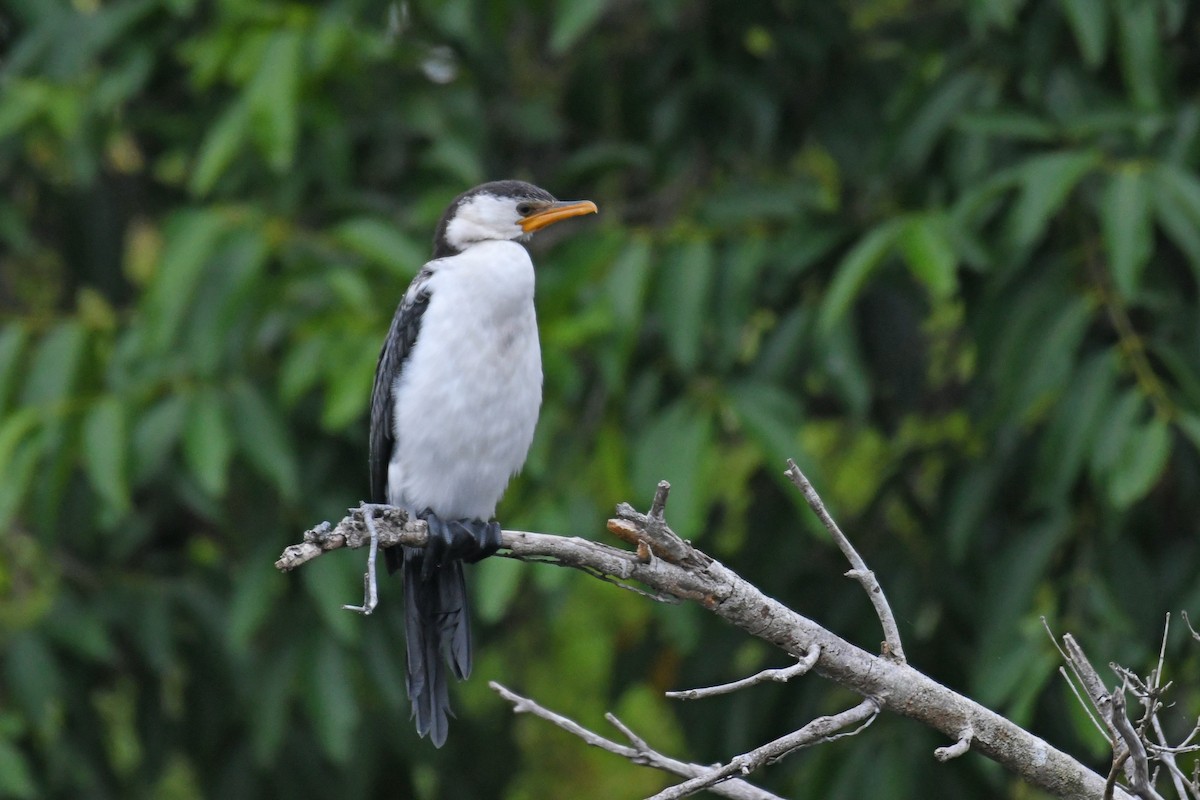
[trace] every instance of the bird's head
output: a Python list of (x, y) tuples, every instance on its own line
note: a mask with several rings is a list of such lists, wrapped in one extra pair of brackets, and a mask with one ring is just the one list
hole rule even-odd
[(438, 226), (435, 236), (435, 257), (453, 255), (478, 242), (522, 239), (542, 228), (567, 218), (597, 212), (597, 206), (591, 201), (559, 201), (543, 189), (521, 181), (507, 180), (482, 184), (461, 194), (449, 205)]

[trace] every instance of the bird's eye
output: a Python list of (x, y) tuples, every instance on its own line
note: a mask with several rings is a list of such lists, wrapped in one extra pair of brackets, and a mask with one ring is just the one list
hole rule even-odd
[(535, 209), (532, 203), (524, 202), (517, 205), (516, 210), (522, 216), (528, 216)]

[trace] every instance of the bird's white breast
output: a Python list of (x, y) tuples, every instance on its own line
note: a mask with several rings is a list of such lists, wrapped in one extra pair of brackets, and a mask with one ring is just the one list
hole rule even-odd
[(481, 242), (457, 255), (431, 262), (430, 298), (414, 348), (393, 387), (395, 447), (388, 472), (388, 502), (419, 512), (428, 507), (444, 518), (490, 518), (511, 476), (522, 467), (532, 440), (541, 400), (542, 372), (534, 303), (534, 270), (527, 251), (515, 242)]

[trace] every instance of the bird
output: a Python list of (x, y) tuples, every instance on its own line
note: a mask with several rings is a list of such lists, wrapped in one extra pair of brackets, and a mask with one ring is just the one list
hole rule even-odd
[(398, 306), (380, 352), (371, 396), (369, 438), (370, 502), (400, 507), (428, 524), (427, 547), (394, 547), (384, 550), (389, 573), (402, 572), (407, 663), (406, 686), (418, 734), (440, 748), (446, 740), (450, 709), (445, 661), (459, 680), (469, 677), (472, 665), (470, 622), (463, 563), (477, 561), (496, 552), (501, 540), (495, 509), (510, 480), (524, 465), (539, 415), (543, 380), (534, 298), (535, 268), (522, 242), (546, 226), (598, 210), (592, 201), (559, 201), (542, 188), (517, 180), (487, 182), (460, 194), (448, 205), (435, 230), (432, 256), (413, 279)]

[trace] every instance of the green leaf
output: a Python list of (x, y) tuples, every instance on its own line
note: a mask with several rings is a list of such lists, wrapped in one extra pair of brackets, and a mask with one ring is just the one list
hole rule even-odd
[[(174, 663), (176, 648), (174, 639), (176, 629), (173, 623), (176, 618), (175, 599), (171, 594), (148, 587), (133, 598), (130, 609), (126, 613), (132, 616), (128, 623), (130, 636), (144, 660), (159, 674), (166, 672)], [(204, 598), (204, 605), (197, 611), (209, 618), (218, 612), (218, 608), (211, 598)]]
[(57, 648), (87, 661), (103, 665), (113, 665), (120, 656), (121, 651), (115, 645), (105, 618), (95, 613), (87, 604), (87, 600), (81, 600), (73, 594), (60, 591), (50, 612), (44, 619), (44, 631)]
[(1108, 498), (1117, 509), (1124, 509), (1141, 499), (1157, 484), (1166, 466), (1171, 450), (1171, 438), (1170, 427), (1166, 421), (1156, 417), (1136, 429), (1127, 439), (1116, 464), (1109, 476), (1107, 484)]
[(306, 593), (309, 598), (312, 611), (321, 620), (323, 633), (346, 643), (354, 642), (359, 634), (359, 618), (343, 609), (342, 604), (362, 602), (362, 577), (365, 565), (366, 554), (362, 553), (356, 562), (337, 562), (332, 559), (318, 559), (301, 570), (301, 580)]
[(14, 708), (19, 708), (32, 723), (40, 728), (49, 724), (65, 697), (62, 672), (58, 661), (42, 635), (33, 631), (22, 631), (6, 639), (3, 657), (7, 692), (6, 702), (10, 702)]
[(715, 275), (716, 264), (711, 243), (706, 239), (697, 238), (674, 250), (660, 276), (658, 311), (662, 316), (668, 350), (680, 369), (687, 373), (694, 372), (698, 368), (704, 348), (703, 341), (706, 327), (709, 299)]
[(171, 394), (164, 397), (150, 409), (138, 415), (134, 423), (132, 450), (134, 458), (134, 482), (138, 484), (150, 480), (163, 469), (167, 458), (180, 438), (188, 408), (188, 399), (180, 394)]
[(475, 590), (473, 594), (473, 612), (482, 623), (489, 624), (499, 621), (508, 611), (513, 601), (517, 596), (517, 591), (526, 572), (526, 563), (504, 558), (489, 558), (481, 562), (472, 569), (471, 583)]
[(946, 506), (944, 526), (949, 558), (952, 564), (961, 565), (984, 528), (984, 522), (993, 507), (1003, 475), (1001, 467), (1003, 462), (999, 459), (992, 459), (979, 463), (970, 464), (951, 480)]
[(718, 261), (715, 296), (720, 299), (712, 307), (710, 326), (714, 341), (710, 362), (715, 370), (726, 373), (733, 364), (752, 362), (757, 354), (761, 334), (772, 324), (758, 309), (758, 298), (763, 288), (765, 272), (775, 265), (769, 258), (764, 236), (751, 234), (739, 237), (741, 241), (722, 248)]
[(261, 673), (251, 678), (256, 679), (260, 688), (254, 695), (255, 714), (249, 719), (250, 737), (255, 763), (265, 768), (273, 763), (288, 730), (289, 707), (293, 694), (300, 660), (295, 646), (285, 644), (284, 648), (272, 648), (266, 659), (267, 663)]
[(708, 466), (712, 447), (713, 425), (711, 415), (682, 399), (663, 412), (646, 426), (633, 451), (632, 481), (636, 492), (649, 499), (659, 480), (668, 480), (671, 484), (668, 517), (673, 528), (685, 538), (698, 536), (703, 530), (702, 521), (707, 502), (702, 483), (704, 471)]
[(1136, 295), (1141, 276), (1153, 250), (1153, 232), (1149, 188), (1143, 172), (1133, 167), (1120, 168), (1110, 180), (1103, 195), (1100, 216), (1112, 277), (1118, 292), (1127, 299)]
[(30, 436), (41, 421), (43, 411), (36, 407), (26, 407), (16, 412), (0, 418), (0, 474), (5, 478), (0, 483), (0, 528), (5, 528), (20, 508), (30, 487), (35, 467), (42, 458), (45, 447), (45, 438)]
[(228, 168), (242, 147), (247, 137), (250, 124), (250, 116), (247, 105), (239, 97), (209, 129), (200, 147), (188, 184), (189, 189), (194, 195), (205, 196)]
[(818, 326), (823, 335), (829, 335), (835, 325), (842, 319), (868, 279), (891, 251), (903, 229), (904, 221), (894, 220), (879, 225), (859, 240), (843, 258), (836, 269), (835, 274), (819, 311)]
[(556, 55), (562, 55), (574, 46), (579, 40), (597, 21), (608, 6), (608, 0), (558, 0), (555, 5), (554, 20), (550, 35), (550, 49)]
[(73, 390), (83, 357), (86, 336), (83, 327), (74, 321), (65, 321), (57, 325), (39, 342), (33, 355), (21, 397), (21, 405), (39, 406), (44, 411), (54, 412), (59, 404), (65, 402)]
[(268, 568), (269, 562), (260, 559), (269, 558), (272, 548), (266, 546), (257, 548), (257, 558), (247, 559), (244, 565), (235, 575), (228, 611), (223, 627), (231, 650), (240, 654), (246, 653), (256, 632), (277, 604), (286, 587), (286, 582), (279, 579), (279, 575), (275, 570)]
[(1178, 426), (1183, 433), (1191, 442), (1196, 451), (1200, 453), (1200, 414), (1190, 413), (1182, 413), (1177, 421)]
[(351, 680), (345, 655), (340, 644), (332, 638), (324, 637), (318, 640), (315, 657), (308, 672), (309, 681), (305, 692), (309, 713), (319, 744), (327, 756), (336, 764), (345, 764), (351, 753), (352, 735), (359, 719), (359, 711), (351, 691)]
[(110, 394), (102, 397), (94, 403), (87, 413), (83, 424), (83, 464), (90, 480), (97, 493), (114, 512), (122, 515), (130, 509), (130, 498), (128, 478), (128, 442), (126, 413), (120, 397)]
[(609, 269), (607, 288), (614, 318), (620, 328), (629, 328), (640, 324), (642, 317), (648, 279), (651, 273), (651, 263), (652, 251), (648, 238), (644, 236), (633, 236)]
[(409, 238), (402, 234), (394, 225), (382, 220), (368, 217), (359, 217), (341, 223), (330, 232), (336, 243), (376, 264), (387, 267), (397, 274), (407, 277), (414, 276), (427, 259), (427, 254)]
[(0, 738), (0, 797), (11, 798), (35, 798), (38, 794), (38, 790), (24, 755), (3, 738)]
[(898, 245), (914, 276), (923, 283), (935, 299), (944, 300), (954, 295), (957, 289), (957, 258), (948, 236), (944, 218), (938, 214), (924, 214), (910, 218), (901, 229), (898, 239)]
[(14, 387), (17, 382), (14, 378), (20, 365), (20, 358), (24, 350), (25, 344), (28, 338), (25, 327), (18, 323), (8, 323), (0, 331), (0, 414), (4, 411), (13, 392)]
[(1076, 356), (1092, 319), (1092, 308), (1085, 298), (1074, 298), (1057, 310), (1041, 329), (1029, 333), (1032, 348), (1026, 362), (1010, 365), (1017, 369), (1016, 389), (1013, 409), (1021, 415), (1042, 413), (1044, 404), (1054, 400), (1069, 379)]
[[(441, 131), (431, 145), (425, 157), (430, 167), (440, 168), (447, 176), (461, 185), (469, 186), (482, 182), (486, 169), (480, 152), (473, 138), (459, 135), (452, 129)], [(540, 121), (542, 117), (535, 115), (533, 119), (526, 120), (526, 122)], [(552, 132), (548, 131), (542, 135), (551, 136)]]
[[(1046, 665), (1035, 663), (1029, 651), (1037, 640), (1021, 633), (1022, 622), (1027, 619), (1031, 603), (1051, 566), (1055, 554), (1072, 530), (1067, 514), (1053, 514), (1031, 522), (994, 561), (994, 569), (989, 572), (975, 612), (981, 621), (980, 654), (972, 676), (973, 696), (979, 696), (992, 706), (1002, 705), (1022, 690), (1024, 681), (1032, 680), (1031, 671), (1043, 672)], [(1014, 658), (1011, 651), (1015, 642), (1025, 642), (1024, 658)]]
[(1152, 177), (1156, 218), (1169, 238), (1186, 256), (1196, 278), (1200, 281), (1200, 181), (1190, 171), (1173, 164), (1161, 163), (1153, 170)]
[(940, 138), (973, 99), (980, 86), (980, 76), (971, 70), (953, 72), (938, 86), (929, 92), (924, 102), (900, 135), (896, 147), (896, 158), (906, 171), (916, 171), (925, 164)]
[(770, 470), (780, 474), (786, 467), (786, 459), (792, 458), (805, 469), (809, 466), (806, 454), (801, 451), (800, 432), (803, 415), (801, 405), (792, 395), (775, 385), (749, 382), (736, 384), (730, 392), (729, 397), (740, 422), (765, 455), (765, 465)]
[(1065, 151), (1030, 157), (1021, 167), (1021, 192), (1011, 211), (1009, 222), (1010, 238), (1018, 248), (1026, 248), (1034, 244), (1042, 237), (1050, 220), (1059, 210), (1078, 182), (1099, 164), (1099, 154), (1093, 151)]
[(1103, 63), (1107, 54), (1109, 29), (1109, 4), (1101, 0), (1060, 0), (1060, 4), (1069, 24), (1085, 63), (1091, 69), (1095, 69)]
[(224, 237), (208, 261), (181, 335), (179, 351), (187, 357), (197, 373), (205, 377), (216, 374), (222, 362), (245, 347), (239, 336), (243, 335), (245, 321), (255, 314), (253, 299), (265, 287), (260, 280), (268, 257), (268, 243), (257, 227), (257, 220), (251, 218)]
[(1102, 482), (1114, 471), (1120, 468), (1119, 463), (1123, 453), (1130, 449), (1127, 444), (1138, 432), (1138, 420), (1145, 412), (1147, 407), (1145, 399), (1138, 391), (1131, 389), (1125, 391), (1112, 405), (1105, 414), (1104, 434), (1095, 441), (1091, 454), (1090, 467), (1094, 477)]
[(1014, 111), (966, 113), (962, 114), (956, 122), (956, 128), (964, 132), (1000, 138), (1033, 141), (1052, 141), (1059, 135), (1056, 126), (1032, 114)]
[(275, 485), (283, 498), (289, 501), (295, 500), (299, 491), (298, 463), (290, 435), (272, 406), (267, 403), (256, 388), (245, 380), (234, 383), (230, 396), (232, 416), (240, 450), (252, 466)]
[(374, 379), (374, 374), (378, 359), (379, 341), (372, 337), (363, 336), (338, 342), (338, 348), (330, 348), (330, 359), (326, 365), (326, 397), (321, 419), (322, 426), (329, 431), (342, 430), (366, 413)]
[(1088, 360), (1075, 374), (1062, 398), (1057, 404), (1044, 435), (1039, 437), (1039, 449), (1034, 476), (1035, 495), (1040, 505), (1054, 507), (1065, 503), (1097, 438), (1106, 435), (1105, 413), (1110, 406), (1116, 374), (1112, 352), (1106, 352)]
[(233, 451), (233, 441), (221, 396), (214, 388), (206, 387), (193, 394), (184, 430), (184, 457), (191, 471), (203, 490), (213, 496), (223, 496), (227, 485), (229, 461)]
[(364, 270), (352, 268), (331, 268), (322, 277), (329, 297), (353, 313), (365, 313), (373, 307), (373, 297), (376, 293), (368, 281)]
[(1158, 5), (1144, 0), (1116, 0), (1116, 15), (1119, 50), (1123, 76), (1135, 103), (1140, 109), (1158, 109), (1161, 104), (1158, 80), (1161, 40), (1158, 32), (1157, 21)]
[(299, 121), (298, 114), (299, 84), (302, 71), (301, 54), (301, 34), (294, 30), (282, 30), (273, 34), (263, 54), (261, 63), (246, 91), (246, 100), (251, 134), (273, 170), (279, 174), (292, 166), (298, 135)]
[(17, 132), (42, 113), (49, 101), (49, 83), (34, 79), (22, 79), (16, 74), (11, 74), (6, 78), (5, 96), (0, 104), (0, 137), (8, 136)]
[(322, 358), (326, 342), (324, 337), (314, 335), (298, 342), (285, 354), (279, 374), (279, 393), (285, 406), (292, 406), (319, 381), (326, 368)]
[(849, 318), (845, 318), (822, 333), (816, 355), (822, 369), (832, 383), (838, 395), (845, 404), (853, 417), (860, 420), (865, 419), (875, 390), (871, 371), (865, 359), (856, 329)]
[(161, 353), (168, 351), (173, 343), (189, 306), (197, 291), (205, 266), (226, 229), (227, 223), (223, 215), (211, 210), (196, 211), (188, 210), (173, 215), (165, 227), (164, 234), (165, 242), (159, 267), (147, 292), (144, 304), (146, 339), (150, 352)]

